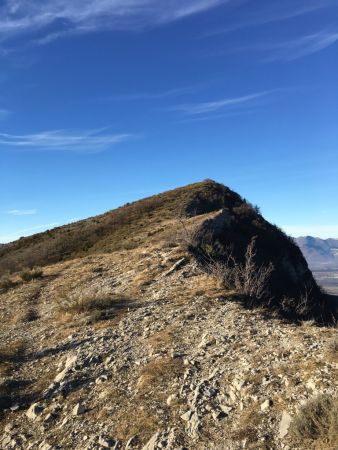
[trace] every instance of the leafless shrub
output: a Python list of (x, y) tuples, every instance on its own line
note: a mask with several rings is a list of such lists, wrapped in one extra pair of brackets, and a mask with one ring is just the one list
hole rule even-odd
[(178, 229), (175, 238), (176, 243), (183, 245), (187, 249), (189, 250), (196, 247), (198, 244), (198, 237), (199, 227), (195, 224), (189, 224), (188, 219), (182, 216), (178, 220)]
[(297, 298), (284, 297), (281, 302), (282, 310), (287, 313), (291, 311), (295, 313), (300, 316), (306, 316), (309, 309), (311, 296), (312, 292), (312, 288), (305, 287), (304, 292)]
[(207, 265), (209, 273), (216, 278), (221, 285), (227, 289), (232, 289), (241, 294), (251, 299), (261, 299), (267, 296), (268, 292), (268, 282), (271, 274), (274, 269), (272, 263), (268, 265), (257, 265), (255, 258), (256, 256), (255, 241), (254, 237), (249, 244), (246, 251), (244, 261), (243, 263), (237, 263), (233, 255), (231, 247), (227, 247), (225, 254), (225, 260), (221, 262), (217, 261), (212, 261)]
[(290, 436), (298, 443), (304, 444), (307, 441), (314, 441), (319, 445), (314, 448), (336, 448), (337, 441), (338, 419), (338, 400), (327, 395), (319, 395), (319, 396), (307, 402), (300, 410), (292, 422), (290, 429)]
[(225, 251), (225, 253), (223, 261), (219, 261), (211, 259), (207, 264), (207, 271), (211, 276), (215, 278), (220, 287), (224, 287), (225, 289), (230, 290), (235, 288), (235, 271), (236, 263), (232, 253), (233, 249), (232, 246), (228, 246)]

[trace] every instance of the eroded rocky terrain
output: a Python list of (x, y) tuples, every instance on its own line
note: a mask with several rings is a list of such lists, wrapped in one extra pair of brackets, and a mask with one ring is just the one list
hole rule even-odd
[[(146, 450), (165, 449), (326, 449), (333, 448), (332, 439), (295, 441), (290, 432), (290, 424), (301, 406), (319, 394), (337, 397), (337, 346), (334, 342), (336, 331), (333, 327), (320, 327), (311, 322), (297, 324), (286, 321), (265, 309), (247, 309), (237, 301), (236, 293), (224, 291), (212, 277), (201, 270), (193, 257), (178, 246), (155, 246), (91, 256), (45, 267), (41, 278), (17, 286), (0, 294), (3, 410), (1, 424), (1, 449), (142, 449)], [(76, 297), (111, 295), (118, 300), (104, 318), (91, 311), (74, 313), (68, 304)]]

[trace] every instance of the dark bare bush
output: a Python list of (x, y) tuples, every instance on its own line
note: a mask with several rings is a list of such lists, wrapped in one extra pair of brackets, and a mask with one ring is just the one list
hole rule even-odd
[(189, 224), (188, 220), (184, 217), (180, 217), (178, 221), (178, 229), (176, 233), (175, 240), (176, 243), (183, 246), (187, 250), (192, 250), (196, 248), (199, 244), (199, 227), (195, 224)]
[(234, 290), (239, 294), (244, 296), (252, 300), (260, 300), (264, 298), (268, 298), (269, 293), (268, 288), (268, 284), (270, 276), (274, 269), (272, 264), (267, 265), (258, 265), (255, 260), (256, 255), (255, 242), (254, 237), (249, 244), (246, 251), (243, 263), (237, 263), (233, 256), (231, 246), (226, 249), (224, 261), (217, 261), (211, 260), (207, 265), (207, 269), (210, 274), (216, 278), (220, 285), (229, 290)]
[(312, 298), (312, 289), (305, 287), (303, 291), (298, 298), (284, 297), (281, 302), (281, 306), (283, 311), (287, 314), (294, 312), (300, 317), (307, 317), (308, 313), (311, 306)]

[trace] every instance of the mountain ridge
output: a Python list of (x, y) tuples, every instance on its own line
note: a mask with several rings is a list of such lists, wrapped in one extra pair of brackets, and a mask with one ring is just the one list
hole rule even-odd
[[(331, 376), (336, 360), (332, 310), (326, 297), (321, 294), (299, 248), (281, 230), (265, 221), (256, 208), (224, 186), (208, 181), (157, 196), (80, 223), (20, 240), (2, 249), (0, 262), (3, 271), (12, 262), (19, 262), (0, 281), (0, 448), (16, 449), (133, 450), (200, 450), (285, 449), (334, 448), (337, 390)], [(313, 410), (313, 398), (318, 392), (321, 429), (298, 440), (299, 422), (302, 417), (299, 406)], [(42, 268), (28, 269), (25, 264), (41, 261)]]
[(329, 238), (327, 239), (323, 239), (311, 236), (297, 237), (295, 241), (302, 251), (310, 266), (315, 267), (322, 265), (333, 265), (338, 266), (338, 239)]

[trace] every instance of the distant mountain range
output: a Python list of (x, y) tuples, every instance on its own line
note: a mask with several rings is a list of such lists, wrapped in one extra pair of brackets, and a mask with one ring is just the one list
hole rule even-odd
[(322, 239), (310, 236), (300, 237), (295, 239), (303, 254), (307, 260), (310, 267), (314, 268), (322, 266), (338, 267), (338, 239)]

